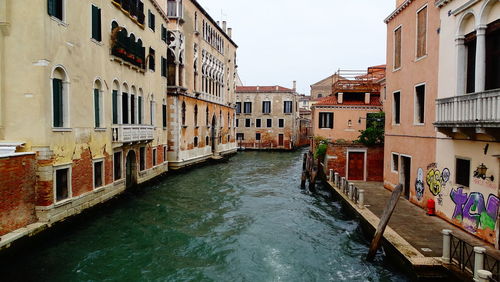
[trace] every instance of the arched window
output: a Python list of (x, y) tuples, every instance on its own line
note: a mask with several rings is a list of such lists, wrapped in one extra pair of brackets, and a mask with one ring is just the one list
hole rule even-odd
[(122, 124), (129, 124), (129, 89), (127, 84), (125, 82), (122, 87), (121, 106), (122, 111), (121, 120)]
[(182, 126), (186, 126), (186, 106), (185, 102), (182, 103), (181, 116), (182, 122)]
[(120, 85), (119, 87), (119, 83), (116, 79), (113, 83), (112, 98), (112, 122), (113, 124), (117, 124), (119, 123), (118, 102), (118, 96)]
[(198, 107), (199, 106), (195, 105), (194, 110), (194, 123), (197, 128), (198, 125)]
[(53, 128), (69, 128), (69, 94), (68, 92), (69, 80), (65, 70), (61, 66), (57, 66), (53, 71), (51, 79), (52, 79), (52, 94)]
[(102, 84), (101, 82), (98, 78), (94, 83), (93, 95), (94, 107), (94, 124), (95, 128), (102, 128), (104, 123), (103, 120), (104, 115), (103, 113), (103, 109), (102, 88)]
[(113, 32), (115, 28), (118, 28), (119, 26), (117, 22), (116, 21), (112, 21), (111, 26), (111, 31)]

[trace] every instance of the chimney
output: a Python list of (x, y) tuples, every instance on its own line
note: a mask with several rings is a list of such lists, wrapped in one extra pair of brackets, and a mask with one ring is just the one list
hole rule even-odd
[(229, 38), (232, 38), (232, 28), (228, 28), (227, 31)]
[(343, 102), (343, 93), (338, 93), (338, 98), (337, 99), (339, 104), (342, 104)]
[(365, 104), (370, 104), (370, 93), (365, 93)]
[(279, 86), (275, 86), (276, 91), (279, 91)]
[(296, 86), (297, 83), (294, 79), (293, 84), (293, 90), (295, 93), (296, 90), (296, 88), (297, 84)]
[(258, 85), (256, 89), (258, 92), (260, 89), (260, 87)]
[(227, 22), (226, 21), (222, 21), (222, 28), (225, 33), (227, 33)]

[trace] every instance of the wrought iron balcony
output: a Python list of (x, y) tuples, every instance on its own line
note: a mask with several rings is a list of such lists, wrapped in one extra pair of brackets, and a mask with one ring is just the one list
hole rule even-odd
[(146, 141), (150, 141), (154, 139), (154, 126), (136, 125), (113, 125), (112, 128), (112, 141), (118, 143), (126, 143)]
[(464, 133), (470, 137), (474, 134), (485, 134), (497, 137), (500, 131), (500, 89), (496, 89), (487, 91), (439, 99), (436, 100), (437, 106), (437, 119), (434, 125), (442, 132), (449, 135), (459, 132)]

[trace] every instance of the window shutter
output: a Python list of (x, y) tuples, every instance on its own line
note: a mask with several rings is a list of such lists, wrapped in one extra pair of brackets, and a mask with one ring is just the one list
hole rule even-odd
[(97, 7), (92, 5), (92, 38), (98, 41), (100, 41), (102, 40), (101, 33), (101, 9), (100, 9)]
[(99, 89), (94, 89), (94, 103), (95, 121), (95, 128), (100, 128), (100, 107), (99, 98), (100, 92), (99, 94)]
[(102, 40), (101, 23), (101, 10), (102, 9), (98, 8), (97, 13), (97, 40), (100, 41)]
[(427, 7), (426, 7), (419, 11), (417, 16), (418, 20), (417, 41), (417, 56), (418, 58), (423, 56), (426, 55), (426, 44), (427, 14)]
[(394, 52), (395, 50), (394, 59), (394, 69), (397, 69), (401, 67), (401, 27), (396, 30), (394, 35), (395, 37), (394, 42), (395, 40)]
[(53, 79), (53, 126), (56, 127), (63, 127), (63, 109), (62, 84), (62, 80), (58, 79)]
[(142, 124), (142, 97), (139, 96), (138, 99), (138, 124)]
[(163, 123), (163, 127), (166, 128), (167, 126), (167, 107), (166, 105), (162, 105), (162, 113)]
[(113, 90), (112, 95), (112, 102), (113, 120), (113, 124), (118, 124), (118, 95), (117, 90)]
[(51, 16), (55, 16), (56, 14), (56, 5), (55, 0), (49, 0), (47, 1), (48, 7), (48, 14)]

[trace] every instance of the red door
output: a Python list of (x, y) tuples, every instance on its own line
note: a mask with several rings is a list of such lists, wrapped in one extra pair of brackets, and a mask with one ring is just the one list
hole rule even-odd
[(278, 146), (284, 146), (284, 136), (283, 134), (279, 134)]
[(364, 152), (350, 152), (349, 154), (348, 167), (348, 180), (359, 180), (363, 181), (364, 179)]

